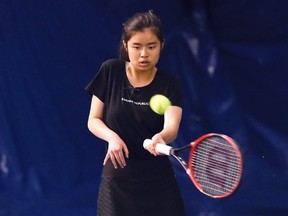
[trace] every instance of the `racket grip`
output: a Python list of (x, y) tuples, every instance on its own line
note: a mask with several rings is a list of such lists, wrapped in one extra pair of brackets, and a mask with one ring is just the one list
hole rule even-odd
[[(165, 154), (163, 155), (168, 155), (168, 156), (170, 155), (170, 151), (172, 147), (165, 144), (158, 143), (157, 145), (156, 143), (155, 150), (158, 151), (160, 153)], [(143, 146), (146, 150), (152, 141), (151, 139), (145, 139), (143, 143)]]

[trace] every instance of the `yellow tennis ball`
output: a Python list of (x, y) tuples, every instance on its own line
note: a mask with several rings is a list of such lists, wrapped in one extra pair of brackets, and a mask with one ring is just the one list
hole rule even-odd
[(157, 95), (152, 96), (149, 103), (152, 110), (156, 113), (160, 115), (163, 115), (168, 107), (171, 106), (171, 102), (166, 96), (159, 94), (155, 94)]

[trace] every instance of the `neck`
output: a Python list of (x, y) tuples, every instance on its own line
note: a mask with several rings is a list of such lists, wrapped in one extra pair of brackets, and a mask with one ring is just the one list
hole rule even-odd
[(126, 66), (126, 74), (128, 79), (130, 83), (133, 87), (142, 87), (147, 85), (150, 83), (151, 83), (155, 76), (157, 69), (155, 66), (153, 69), (145, 71), (139, 71), (132, 68), (128, 63)]

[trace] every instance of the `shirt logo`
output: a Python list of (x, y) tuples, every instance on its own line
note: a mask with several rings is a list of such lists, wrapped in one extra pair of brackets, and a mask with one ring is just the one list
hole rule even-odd
[(122, 97), (121, 100), (122, 101), (129, 103), (130, 103), (140, 106), (149, 106), (149, 102), (142, 102), (134, 101), (130, 99), (126, 99)]

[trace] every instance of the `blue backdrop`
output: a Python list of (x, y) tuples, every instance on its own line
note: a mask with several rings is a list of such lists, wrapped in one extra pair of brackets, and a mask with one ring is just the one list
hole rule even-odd
[(104, 1), (82, 0), (1, 0), (0, 5), (0, 216), (93, 216), (96, 211), (96, 200), (104, 152), (104, 144), (89, 133), (86, 125), (91, 97), (84, 91), (84, 87), (94, 75), (103, 61), (109, 58), (117, 58), (118, 46), (122, 22), (135, 13), (152, 9), (162, 19), (166, 35), (166, 46), (163, 51), (159, 66), (179, 76), (183, 82), (184, 96), (184, 114), (178, 139), (173, 145), (184, 145), (205, 133), (216, 132), (228, 134), (238, 141), (244, 157), (244, 168), (242, 181), (235, 194), (227, 198), (218, 200), (207, 197), (196, 190), (179, 165), (173, 162), (185, 202), (187, 216), (244, 216), (280, 216), (288, 215), (287, 197), (288, 187), (287, 169), (288, 165), (288, 114), (288, 74), (288, 25), (287, 0), (255, 0), (227, 1), (223, 0), (165, 1), (108, 0)]

